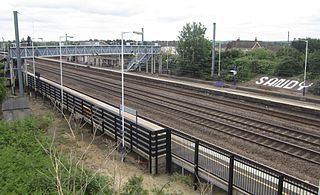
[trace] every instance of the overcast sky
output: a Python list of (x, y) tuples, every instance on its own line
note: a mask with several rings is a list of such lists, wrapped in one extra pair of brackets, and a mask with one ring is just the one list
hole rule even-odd
[[(60, 36), (65, 34), (74, 35), (76, 40), (93, 39), (119, 39), (122, 31), (139, 31), (143, 27), (145, 31), (145, 40), (177, 40), (178, 33), (187, 22), (200, 22), (206, 26), (208, 38), (212, 39), (213, 22), (217, 23), (216, 40), (234, 40), (238, 38), (245, 40), (253, 40), (256, 36), (259, 40), (274, 41), (287, 40), (287, 32), (290, 31), (290, 38), (320, 38), (320, 0), (241, 0), (168, 0), (76, 0), (1, 0), (0, 7), (0, 36), (7, 40), (14, 40), (13, 10), (19, 11), (20, 38), (28, 36), (41, 37), (47, 40), (58, 40)], [(138, 36), (126, 35), (126, 38), (138, 40)]]

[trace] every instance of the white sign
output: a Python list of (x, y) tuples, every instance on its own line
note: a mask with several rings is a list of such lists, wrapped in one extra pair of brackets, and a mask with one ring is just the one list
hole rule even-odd
[(234, 76), (235, 74), (236, 76), (237, 72), (236, 70), (230, 70), (231, 74), (232, 72)]
[[(262, 85), (272, 87), (287, 89), (295, 89), (299, 91), (301, 91), (304, 87), (304, 81), (302, 82), (296, 81), (298, 80), (293, 80), (278, 78), (274, 77), (270, 78), (266, 76), (265, 76), (263, 77), (262, 77), (257, 81), (256, 82), (257, 85)], [(313, 85), (313, 83), (311, 83), (308, 85), (306, 84), (305, 88), (307, 88)]]

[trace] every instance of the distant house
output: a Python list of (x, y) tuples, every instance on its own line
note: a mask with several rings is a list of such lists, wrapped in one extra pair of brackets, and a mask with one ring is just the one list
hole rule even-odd
[(161, 46), (161, 51), (164, 52), (169, 52), (171, 54), (177, 54), (176, 48), (178, 43), (178, 41), (173, 40), (171, 41), (152, 41), (151, 44), (157, 44)]
[(270, 42), (258, 41), (256, 37), (255, 40), (252, 41), (248, 40), (240, 40), (240, 38), (239, 38), (235, 41), (231, 41), (227, 43), (226, 47), (227, 51), (229, 49), (239, 49), (245, 52), (250, 51), (254, 49), (261, 48), (265, 48), (275, 52), (279, 50), (283, 45), (285, 43), (281, 42)]

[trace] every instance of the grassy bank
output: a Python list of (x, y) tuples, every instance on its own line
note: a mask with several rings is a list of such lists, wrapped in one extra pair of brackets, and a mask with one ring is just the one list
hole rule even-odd
[(6, 194), (10, 193), (19, 194), (44, 194), (42, 193), (53, 194), (59, 193), (68, 194), (76, 194), (81, 193), (95, 194), (99, 193), (106, 194), (111, 194), (110, 184), (111, 179), (107, 177), (102, 177), (97, 175), (93, 176), (89, 170), (77, 166), (63, 155), (56, 150), (50, 139), (46, 136), (45, 129), (50, 119), (45, 117), (39, 118), (31, 117), (24, 120), (16, 122), (7, 122), (1, 121), (0, 126), (0, 194)]
[[(32, 116), (20, 121), (10, 122), (0, 121), (0, 194), (117, 194), (128, 195), (133, 194), (138, 195), (157, 194), (162, 195), (171, 194), (166, 190), (167, 186), (154, 186), (148, 190), (144, 188), (143, 181), (143, 177), (134, 175), (129, 177), (128, 180), (120, 185), (116, 184), (114, 175), (100, 175), (92, 170), (87, 168), (83, 162), (76, 157), (82, 154), (72, 155), (58, 148), (61, 140), (53, 140), (52, 133), (46, 132), (52, 127), (52, 121), (56, 120), (53, 115), (43, 115), (41, 116)], [(173, 194), (182, 194), (174, 192)]]

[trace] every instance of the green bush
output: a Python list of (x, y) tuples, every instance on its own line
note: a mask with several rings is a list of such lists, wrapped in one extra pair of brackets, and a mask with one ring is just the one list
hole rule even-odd
[(0, 79), (0, 102), (2, 102), (5, 98), (7, 95), (7, 90), (5, 86), (4, 85), (4, 80), (2, 79)]
[(310, 77), (308, 78), (315, 78), (319, 76), (320, 76), (320, 50), (316, 50), (318, 51), (315, 51), (309, 54), (308, 59), (308, 70), (310, 73)]
[(148, 191), (143, 189), (142, 184), (143, 178), (140, 176), (131, 176), (128, 181), (125, 185), (123, 189), (122, 195), (147, 195), (148, 193)]
[(276, 75), (281, 76), (290, 77), (301, 74), (303, 71), (303, 66), (300, 62), (295, 59), (291, 57), (282, 57), (279, 61), (279, 62), (276, 67), (275, 72)]
[(311, 86), (309, 90), (312, 94), (316, 95), (320, 95), (320, 79), (319, 79), (317, 80), (316, 80), (312, 86)]

